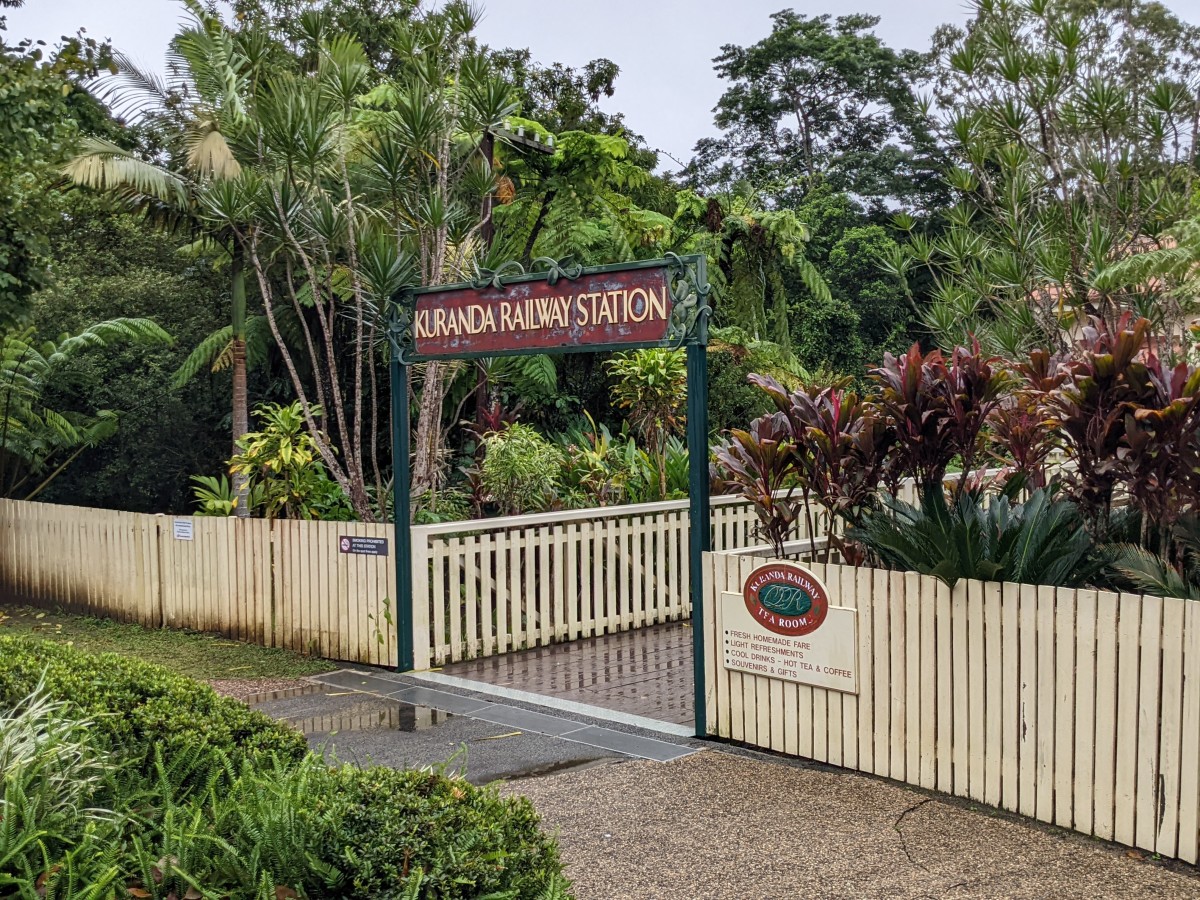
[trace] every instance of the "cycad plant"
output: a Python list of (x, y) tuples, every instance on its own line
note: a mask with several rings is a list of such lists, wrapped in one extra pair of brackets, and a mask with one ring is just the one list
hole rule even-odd
[(1200, 600), (1200, 523), (1192, 516), (1176, 524), (1172, 532), (1172, 544), (1178, 561), (1174, 564), (1163, 554), (1154, 553), (1133, 543), (1111, 545), (1108, 549), (1111, 557), (1110, 567), (1121, 587), (1133, 589), (1137, 592), (1167, 597)]
[(951, 502), (941, 486), (927, 486), (919, 507), (885, 495), (880, 508), (869, 510), (862, 516), (860, 525), (847, 531), (847, 538), (862, 545), (886, 567), (932, 575), (952, 586), (960, 579), (1072, 586), (1086, 583), (1101, 570), (1103, 562), (1096, 554), (1077, 507), (1043, 489), (1033, 490), (1024, 503), (1014, 502), (1023, 482), (1014, 477), (999, 495), (989, 499), (980, 491), (966, 491)]

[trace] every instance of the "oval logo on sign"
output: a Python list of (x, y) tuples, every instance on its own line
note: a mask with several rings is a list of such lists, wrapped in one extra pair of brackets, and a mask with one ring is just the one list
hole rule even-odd
[(769, 563), (754, 570), (745, 583), (743, 593), (745, 604), (752, 617), (765, 628), (780, 635), (797, 636), (809, 634), (819, 628), (826, 618), (829, 607), (829, 598), (824, 585), (808, 570), (796, 565), (785, 563)]

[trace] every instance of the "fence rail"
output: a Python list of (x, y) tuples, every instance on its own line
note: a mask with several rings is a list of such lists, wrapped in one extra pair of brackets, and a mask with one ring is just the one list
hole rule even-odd
[[(394, 538), (391, 526), (351, 523), (159, 516), (0, 499), (0, 596), (158, 627), (188, 628), (334, 659), (395, 666), (394, 572), (391, 558), (341, 553), (342, 537)], [(687, 500), (412, 527), (416, 668), (680, 619), (690, 615)], [(717, 497), (712, 505), (713, 544), (722, 549), (756, 544), (752, 508), (733, 497)], [(190, 538), (176, 537), (176, 522)]]
[(953, 590), (935, 578), (909, 573), (808, 564), (827, 584), (832, 604), (858, 609), (858, 695), (726, 670), (719, 662), (723, 657), (721, 594), (740, 590), (751, 569), (765, 561), (746, 554), (709, 553), (705, 561), (706, 702), (710, 732), (736, 741), (876, 774), (971, 799), (1082, 832), (1196, 863), (1200, 832), (1200, 602), (1040, 586), (960, 581)]

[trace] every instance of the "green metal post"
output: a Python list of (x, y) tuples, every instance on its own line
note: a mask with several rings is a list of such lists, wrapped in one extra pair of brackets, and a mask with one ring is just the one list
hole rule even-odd
[(708, 380), (706, 350), (706, 321), (699, 322), (699, 342), (687, 346), (687, 439), (689, 454), (690, 538), (690, 585), (692, 609), (695, 735), (702, 738), (707, 735), (706, 705), (703, 582), (703, 553), (711, 549), (708, 452)]
[(392, 409), (393, 467), (393, 503), (395, 544), (398, 671), (411, 671), (414, 666), (412, 564), (410, 520), (410, 440), (409, 367), (399, 362), (397, 349), (393, 347), (390, 370)]

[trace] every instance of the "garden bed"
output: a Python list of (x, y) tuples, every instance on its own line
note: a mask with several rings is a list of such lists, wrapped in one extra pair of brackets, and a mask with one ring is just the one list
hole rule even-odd
[(556, 845), (542, 833), (530, 804), (437, 772), (326, 765), (293, 730), (166, 669), (109, 654), (91, 655), (48, 642), (0, 636), (0, 871), (0, 890), (15, 889), (19, 895), (64, 898), (126, 895), (143, 900), (177, 898), (345, 897), (470, 898), (489, 895), (531, 899), (564, 886)]

